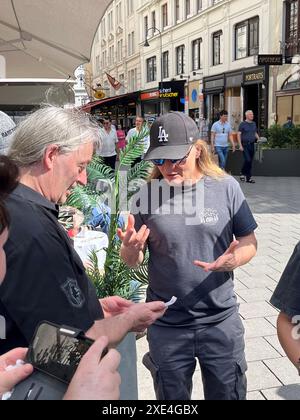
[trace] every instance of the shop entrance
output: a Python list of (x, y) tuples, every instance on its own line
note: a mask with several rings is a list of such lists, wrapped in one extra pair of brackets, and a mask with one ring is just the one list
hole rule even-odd
[(244, 107), (245, 112), (249, 110), (251, 110), (254, 112), (255, 118), (256, 123), (258, 124), (259, 120), (259, 87), (258, 83), (253, 85), (245, 86), (244, 90), (245, 100), (245, 109)]

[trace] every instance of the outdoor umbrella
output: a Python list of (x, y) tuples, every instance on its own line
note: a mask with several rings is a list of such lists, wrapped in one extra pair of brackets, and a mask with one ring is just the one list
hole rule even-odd
[(91, 50), (94, 37), (99, 24), (111, 0), (0, 0), (0, 77), (6, 68), (6, 78), (66, 78), (74, 76), (74, 70), (80, 65), (90, 61)]

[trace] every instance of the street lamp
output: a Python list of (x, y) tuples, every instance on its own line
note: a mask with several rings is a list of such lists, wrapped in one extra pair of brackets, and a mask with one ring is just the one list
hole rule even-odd
[[(160, 86), (161, 84), (161, 90), (163, 90), (163, 78), (164, 80), (163, 73), (163, 50), (162, 37), (162, 33), (159, 29), (155, 27), (150, 27), (152, 28), (148, 28), (146, 34), (146, 38), (145, 42), (144, 47), (150, 47), (149, 40), (148, 42), (148, 37), (149, 31), (153, 31), (153, 34), (155, 34), (155, 32), (158, 32), (160, 37), (160, 52), (161, 72), (161, 81)], [(162, 116), (164, 114), (164, 110), (163, 99), (160, 95), (160, 110)]]

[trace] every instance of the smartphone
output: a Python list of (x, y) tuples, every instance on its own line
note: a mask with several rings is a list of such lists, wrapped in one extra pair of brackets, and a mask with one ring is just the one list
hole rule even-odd
[(42, 322), (38, 327), (27, 354), (26, 362), (32, 364), (35, 370), (48, 375), (66, 384), (70, 383), (82, 358), (92, 345), (94, 341), (88, 338), (80, 331), (67, 327), (58, 326), (48, 322)]

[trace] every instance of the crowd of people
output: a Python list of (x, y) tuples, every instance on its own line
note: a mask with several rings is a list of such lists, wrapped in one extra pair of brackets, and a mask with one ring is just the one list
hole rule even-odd
[[(118, 370), (120, 356), (114, 349), (129, 331), (141, 332), (147, 329), (149, 352), (144, 358), (144, 364), (151, 372), (158, 400), (191, 400), (192, 380), (198, 358), (201, 368), (206, 400), (246, 400), (247, 390), (244, 331), (234, 290), (234, 271), (252, 260), (257, 253), (256, 223), (238, 182), (224, 171), (229, 140), (235, 149), (227, 112), (223, 112), (219, 121), (212, 129), (212, 148), (218, 153), (221, 168), (216, 164), (207, 143), (199, 139), (199, 131), (194, 121), (183, 113), (175, 112), (161, 116), (152, 125), (149, 138), (145, 138), (144, 160), (152, 162), (153, 170), (149, 181), (133, 199), (127, 227), (117, 232), (122, 243), (120, 256), (130, 268), (138, 267), (145, 260), (145, 252), (149, 252), (149, 284), (146, 303), (136, 304), (116, 296), (98, 301), (94, 286), (86, 275), (85, 270), (66, 233), (57, 221), (59, 205), (64, 204), (73, 187), (87, 184), (87, 168), (95, 150), (111, 167), (115, 164), (118, 144), (130, 141), (133, 131), (124, 138), (122, 127), (113, 127), (108, 118), (102, 128), (81, 112), (48, 106), (36, 111), (19, 125), (3, 132), (2, 138), (9, 139), (9, 145), (0, 161), (0, 314), (6, 321), (6, 340), (0, 340), (0, 396), (8, 392), (33, 372), (32, 366), (24, 364), (11, 371), (6, 368), (25, 358), (26, 351), (40, 322), (46, 320), (58, 325), (68, 325), (85, 332), (95, 343), (83, 358), (64, 398), (69, 399), (118, 399), (120, 380)], [(299, 315), (300, 245), (298, 245), (272, 299), (272, 303), (281, 311), (278, 322), (278, 332), (281, 343), (291, 361), (299, 368), (300, 339), (293, 334), (294, 318)], [(241, 175), (248, 182), (253, 181), (250, 162), (258, 135), (253, 113), (249, 111), (239, 129), (238, 148), (244, 152), (245, 162)], [(137, 118), (136, 133), (145, 121)], [(108, 345), (110, 350), (99, 362), (101, 354)], [(172, 295), (174, 305), (166, 307)]]

